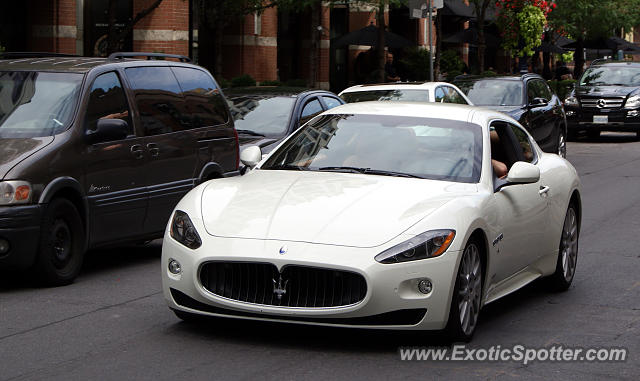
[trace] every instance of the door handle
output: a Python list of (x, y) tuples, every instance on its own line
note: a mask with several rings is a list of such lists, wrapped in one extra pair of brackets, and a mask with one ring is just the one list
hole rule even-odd
[(551, 187), (547, 186), (540, 186), (539, 195), (544, 196), (546, 196)]
[(152, 157), (157, 157), (159, 154), (160, 150), (157, 145), (156, 143), (148, 143), (147, 146), (146, 146), (149, 152)]
[(144, 155), (144, 153), (141, 145), (139, 144), (135, 144), (130, 147), (130, 151), (133, 156), (137, 159), (142, 159)]

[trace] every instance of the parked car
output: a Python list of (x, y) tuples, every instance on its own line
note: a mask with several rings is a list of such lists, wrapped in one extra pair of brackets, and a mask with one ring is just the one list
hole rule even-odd
[(585, 132), (592, 138), (598, 137), (601, 131), (618, 131), (635, 132), (638, 139), (640, 139), (640, 63), (633, 62), (599, 61), (591, 65), (583, 74), (573, 92), (566, 98), (564, 103), (567, 117), (569, 135), (573, 138), (580, 132)]
[(256, 145), (261, 147), (263, 153), (267, 154), (283, 140), (310, 119), (324, 111), (340, 105), (344, 103), (342, 99), (332, 92), (321, 90), (312, 90), (301, 88), (266, 88), (254, 87), (252, 88), (230, 88), (225, 92), (239, 137), (241, 148), (250, 145)]
[(470, 98), (474, 105), (490, 108), (507, 114), (522, 124), (545, 152), (556, 153), (563, 157), (566, 157), (567, 122), (564, 109), (561, 101), (549, 87), (544, 79), (536, 74), (528, 73), (521, 75), (494, 77), (485, 77), (465, 76), (457, 77), (453, 82)]
[[(32, 268), (44, 283), (55, 286), (68, 283), (78, 276), (86, 249), (130, 241), (143, 241), (161, 237), (174, 206), (195, 185), (209, 179), (238, 173), (238, 140), (226, 102), (214, 79), (204, 68), (188, 63), (187, 57), (148, 53), (114, 53), (108, 58), (58, 57), (0, 59), (0, 268)], [(130, 59), (139, 56), (163, 58), (159, 60)]]
[[(413, 104), (390, 102), (370, 102), (345, 105), (329, 110), (305, 124), (262, 161), (259, 147), (247, 147), (240, 157), (252, 170), (240, 177), (222, 179), (195, 187), (177, 206), (163, 239), (161, 275), (165, 300), (178, 317), (188, 319), (202, 315), (285, 322), (370, 328), (418, 330), (447, 329), (455, 340), (469, 340), (474, 333), (481, 306), (496, 300), (543, 276), (560, 290), (567, 290), (575, 274), (581, 211), (579, 175), (569, 162), (557, 155), (543, 153), (528, 133), (514, 119), (495, 111), (460, 105)], [(497, 178), (491, 160), (502, 159), (509, 170), (505, 179)]]
[(464, 104), (473, 105), (469, 99), (459, 88), (452, 84), (443, 82), (398, 82), (396, 83), (374, 84), (358, 85), (350, 87), (342, 91), (339, 95), (343, 99), (348, 103), (368, 101), (392, 101), (415, 102), (430, 102), (445, 103)]

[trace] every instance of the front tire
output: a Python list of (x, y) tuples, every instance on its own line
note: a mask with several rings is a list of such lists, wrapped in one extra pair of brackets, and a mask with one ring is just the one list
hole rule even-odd
[(469, 342), (473, 336), (477, 323), (481, 306), (483, 277), (483, 268), (479, 245), (474, 241), (469, 241), (464, 250), (456, 277), (456, 281), (452, 298), (448, 324), (447, 329), (448, 336), (455, 341)]
[(572, 203), (568, 208), (562, 228), (562, 233), (560, 242), (557, 262), (555, 271), (550, 277), (550, 282), (553, 289), (559, 291), (566, 291), (570, 286), (574, 277), (577, 263), (579, 230), (577, 213), (575, 207)]
[(39, 281), (48, 286), (60, 286), (72, 283), (79, 273), (82, 266), (85, 248), (85, 235), (84, 226), (77, 210), (73, 203), (65, 199), (60, 198), (50, 201), (44, 213), (42, 227), (40, 235), (40, 242), (35, 265), (35, 271)]

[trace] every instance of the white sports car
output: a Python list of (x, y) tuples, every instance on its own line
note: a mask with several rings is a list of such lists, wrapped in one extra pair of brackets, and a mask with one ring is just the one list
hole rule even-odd
[[(454, 340), (471, 340), (481, 307), (543, 276), (560, 289), (568, 289), (576, 268), (581, 209), (579, 177), (570, 163), (558, 155), (543, 153), (519, 123), (501, 113), (469, 106), (382, 102), (345, 104), (323, 113), (299, 129), (263, 160), (258, 147), (248, 147), (240, 157), (252, 170), (241, 177), (217, 179), (194, 188), (176, 207), (166, 231), (162, 252), (162, 278), (164, 295), (170, 308), (183, 320), (199, 315), (366, 328), (447, 330)], [(498, 178), (501, 164), (509, 174)]]

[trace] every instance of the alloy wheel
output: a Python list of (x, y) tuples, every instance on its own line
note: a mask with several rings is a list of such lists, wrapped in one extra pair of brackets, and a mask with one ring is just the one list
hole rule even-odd
[(474, 331), (479, 313), (480, 307), (482, 280), (482, 273), (481, 262), (478, 247), (472, 243), (465, 249), (458, 274), (458, 296), (457, 300), (459, 313), (460, 325), (464, 334), (469, 335)]
[(578, 241), (578, 233), (577, 218), (575, 210), (573, 208), (569, 208), (565, 218), (562, 234), (562, 248), (561, 259), (563, 274), (566, 281), (570, 282), (574, 275), (577, 263)]

